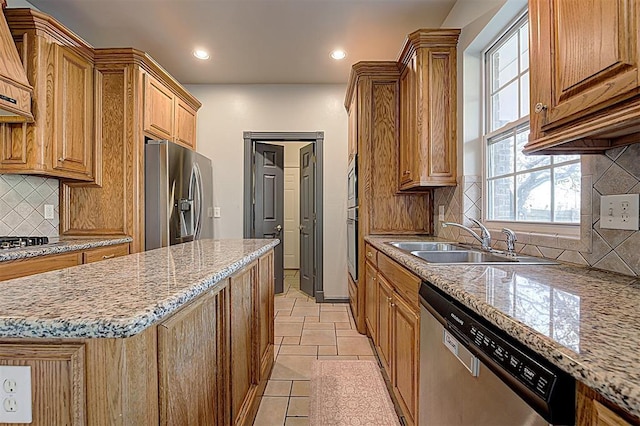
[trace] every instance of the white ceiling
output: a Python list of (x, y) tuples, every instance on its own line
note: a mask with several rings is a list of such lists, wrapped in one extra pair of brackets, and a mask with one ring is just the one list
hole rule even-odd
[[(439, 28), (456, 1), (452, 0), (28, 0), (37, 8), (51, 15), (96, 47), (134, 47), (146, 51), (183, 84), (206, 83), (346, 83), (352, 63), (365, 60), (395, 60), (407, 34), (419, 28)], [(203, 62), (192, 57), (192, 51), (196, 46), (210, 50), (211, 59)], [(332, 60), (328, 54), (337, 47), (347, 51), (348, 57), (341, 61)]]

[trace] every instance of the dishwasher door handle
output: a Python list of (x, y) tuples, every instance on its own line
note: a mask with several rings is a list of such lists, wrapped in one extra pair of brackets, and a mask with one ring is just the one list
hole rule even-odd
[(480, 360), (474, 355), (451, 333), (445, 329), (443, 331), (443, 343), (447, 348), (469, 372), (474, 377), (478, 377), (480, 368)]

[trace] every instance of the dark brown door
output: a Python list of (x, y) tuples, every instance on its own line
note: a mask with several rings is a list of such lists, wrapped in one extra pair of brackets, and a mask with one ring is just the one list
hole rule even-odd
[(275, 293), (283, 293), (284, 265), (282, 230), (284, 222), (284, 146), (255, 143), (255, 184), (254, 193), (255, 199), (254, 210), (255, 238), (278, 238), (282, 241), (274, 249), (275, 259)]
[(300, 289), (304, 292), (311, 296), (315, 296), (315, 240), (316, 218), (315, 187), (315, 163), (314, 144), (309, 144), (300, 149)]

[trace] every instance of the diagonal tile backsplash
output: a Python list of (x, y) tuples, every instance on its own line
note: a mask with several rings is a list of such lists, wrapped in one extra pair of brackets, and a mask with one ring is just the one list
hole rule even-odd
[[(609, 150), (603, 155), (582, 156), (581, 239), (552, 235), (529, 233), (519, 233), (516, 250), (521, 253), (544, 257), (634, 276), (640, 276), (640, 231), (600, 229), (600, 196), (628, 193), (640, 194), (640, 142), (632, 145)], [(466, 225), (470, 226), (469, 217), (480, 218), (483, 206), (482, 192), (482, 179), (478, 176), (461, 176), (457, 188), (439, 188), (434, 191), (434, 213), (435, 235), (451, 240), (456, 240), (469, 243), (475, 243), (474, 239), (455, 229), (441, 227), (438, 218), (438, 205), (445, 205), (445, 220), (459, 222), (463, 220)], [(504, 236), (496, 229), (492, 234), (495, 248), (504, 249)]]
[[(59, 233), (59, 183), (57, 179), (25, 175), (0, 174), (0, 236), (40, 236), (57, 237)], [(54, 219), (48, 219), (44, 218), (44, 204), (54, 205)]]

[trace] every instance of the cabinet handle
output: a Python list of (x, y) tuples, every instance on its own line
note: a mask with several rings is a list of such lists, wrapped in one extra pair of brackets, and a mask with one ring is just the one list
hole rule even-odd
[(392, 308), (396, 306), (396, 304), (392, 303), (390, 305)]
[(64, 158), (63, 157), (59, 157), (58, 160), (58, 162), (64, 162)]
[(392, 298), (391, 297), (387, 297), (387, 301), (390, 302), (392, 301)]
[(371, 252), (367, 252), (367, 257), (371, 258), (373, 255)]
[(405, 170), (404, 173), (406, 175), (410, 174), (410, 170)]
[(535, 113), (538, 114), (544, 110), (545, 110), (548, 108), (547, 105), (545, 105), (539, 102), (535, 105), (534, 110)]
[(374, 276), (372, 280), (375, 282), (377, 280), (376, 276), (375, 278)]
[(103, 260), (113, 258), (115, 257), (115, 254), (110, 254), (112, 255), (103, 255), (102, 258)]

